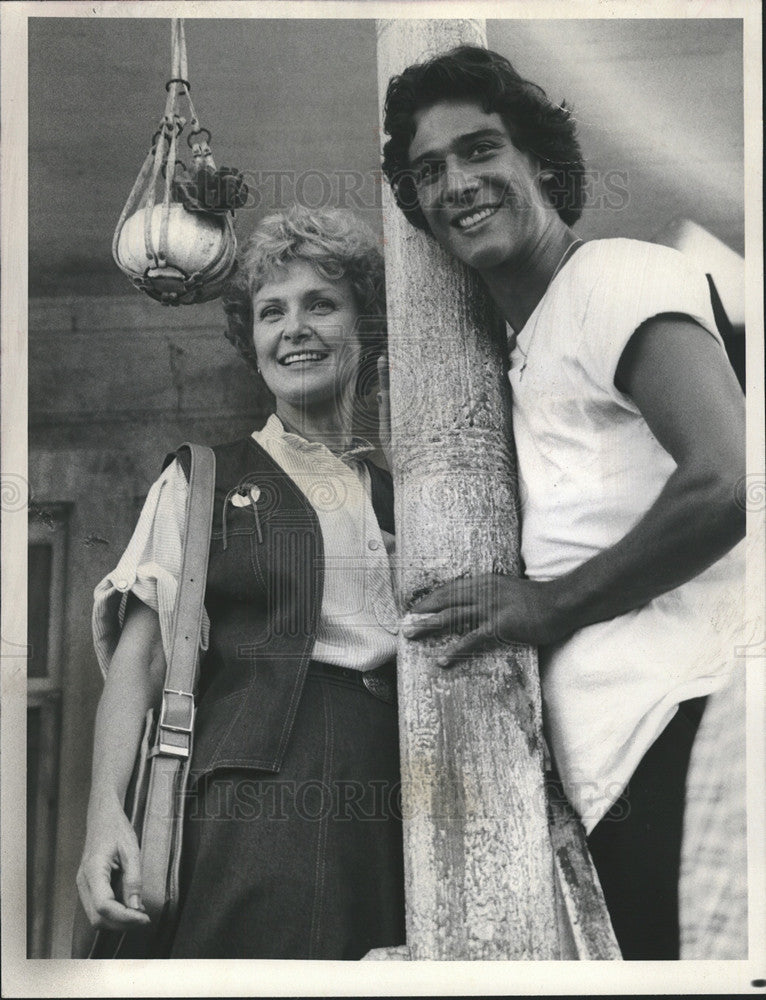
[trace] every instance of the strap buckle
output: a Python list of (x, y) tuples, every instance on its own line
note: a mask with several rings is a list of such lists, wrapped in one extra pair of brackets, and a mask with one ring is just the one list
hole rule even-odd
[(167, 755), (188, 758), (191, 750), (191, 737), (195, 714), (194, 697), (193, 693), (164, 688), (158, 730), (158, 753)]

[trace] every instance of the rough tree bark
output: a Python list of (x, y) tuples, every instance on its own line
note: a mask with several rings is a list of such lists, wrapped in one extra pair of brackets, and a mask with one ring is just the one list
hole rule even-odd
[[(570, 957), (617, 957), (599, 890), (590, 883), (586, 919), (572, 912), (571, 878), (590, 880), (591, 869), (580, 838), (570, 836), (565, 822), (557, 824), (556, 858), (550, 837), (544, 781), (540, 691), (535, 650), (508, 644), (443, 672), (434, 661), (450, 640), (399, 642), (399, 679), (408, 946), (411, 959), (552, 959)], [(405, 221), (384, 183), (384, 213), (399, 590), (402, 608), (447, 580), (483, 572), (518, 574), (518, 504), (503, 326), (480, 280)], [(463, 42), (487, 44), (481, 20), (378, 20), (378, 70), (381, 101), (390, 77), (409, 64)], [(569, 859), (569, 889), (559, 898), (561, 859)], [(571, 919), (561, 921), (560, 898), (566, 899)]]

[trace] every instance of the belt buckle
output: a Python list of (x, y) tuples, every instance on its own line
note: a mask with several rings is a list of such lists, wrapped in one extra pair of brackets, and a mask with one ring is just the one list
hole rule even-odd
[(363, 684), (373, 696), (389, 704), (394, 704), (396, 697), (395, 681), (374, 670), (365, 672), (362, 675)]
[[(191, 741), (195, 712), (195, 702), (193, 693), (164, 688), (158, 730), (158, 748), (160, 754), (188, 758), (191, 750)], [(166, 734), (176, 734), (170, 737)]]

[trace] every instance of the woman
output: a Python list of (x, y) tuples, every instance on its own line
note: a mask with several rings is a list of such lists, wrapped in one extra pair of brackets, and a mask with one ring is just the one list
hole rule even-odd
[[(404, 942), (403, 882), (394, 671), (396, 615), (387, 553), (393, 533), (391, 477), (368, 460), (373, 447), (351, 434), (364, 388), (384, 345), (383, 263), (373, 235), (345, 212), (297, 209), (265, 219), (247, 245), (228, 308), (230, 337), (275, 396), (275, 411), (259, 433), (216, 449), (216, 492), (202, 640), (206, 652), (201, 669), (181, 877), (181, 905), (168, 957), (361, 959), (370, 949)], [(183, 536), (188, 471), (178, 456), (153, 485), (131, 542), (116, 569), (97, 587), (93, 634), (106, 683), (97, 715), (93, 775), (85, 849), (77, 881), (85, 909), (94, 926), (123, 930), (143, 925), (138, 846), (122, 806), (146, 709), (159, 703)], [(108, 880), (115, 865), (123, 870), (124, 902), (115, 898)]]

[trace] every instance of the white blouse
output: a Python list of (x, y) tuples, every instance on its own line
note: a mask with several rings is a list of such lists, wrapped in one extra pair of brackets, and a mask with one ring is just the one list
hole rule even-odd
[[(362, 458), (373, 449), (365, 441), (338, 457), (322, 444), (286, 431), (278, 418), (273, 414), (262, 430), (251, 435), (303, 491), (318, 516), (324, 544), (324, 590), (313, 658), (330, 664), (364, 671), (378, 666), (395, 656), (398, 616), (393, 589), (391, 560), (394, 549), (394, 536), (380, 529), (372, 506), (369, 474)], [(93, 618), (94, 643), (99, 664), (105, 674), (118, 640), (129, 591), (158, 613), (165, 652), (169, 650), (173, 610), (181, 565), (188, 487), (185, 475), (177, 462), (172, 462), (150, 489), (133, 535), (117, 566), (95, 588)], [(205, 613), (202, 632), (202, 647), (207, 648), (210, 623)]]

